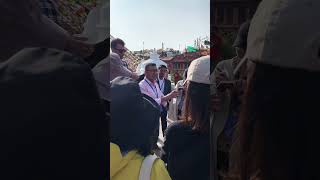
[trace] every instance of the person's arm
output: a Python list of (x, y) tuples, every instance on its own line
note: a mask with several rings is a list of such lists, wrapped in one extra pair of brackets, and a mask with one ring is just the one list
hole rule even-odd
[(120, 58), (117, 54), (112, 53), (110, 56), (110, 61), (111, 69), (110, 67), (111, 80), (119, 76), (129, 77), (135, 79), (137, 79), (135, 75), (136, 74), (132, 72), (123, 66), (122, 62)]
[(53, 48), (64, 50), (66, 42), (69, 36), (64, 30), (43, 15), (42, 14), (38, 0), (8, 0), (6, 1), (1, 1), (0, 4), (1, 21), (4, 29), (11, 29), (10, 38), (23, 46), (33, 46)]
[(172, 99), (177, 97), (178, 93), (179, 92), (173, 91), (171, 92), (170, 93), (166, 95), (161, 97), (161, 104), (163, 102), (167, 102)]

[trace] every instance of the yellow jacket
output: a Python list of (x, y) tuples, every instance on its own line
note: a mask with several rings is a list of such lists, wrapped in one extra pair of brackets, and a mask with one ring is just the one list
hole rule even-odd
[[(113, 180), (138, 180), (139, 178), (140, 168), (144, 159), (145, 158), (136, 152), (138, 151), (130, 151), (127, 155), (123, 157), (121, 153), (120, 149), (116, 144), (110, 143), (110, 179)], [(154, 163), (152, 169), (151, 176), (151, 180), (171, 180), (163, 161), (161, 159), (157, 159)]]

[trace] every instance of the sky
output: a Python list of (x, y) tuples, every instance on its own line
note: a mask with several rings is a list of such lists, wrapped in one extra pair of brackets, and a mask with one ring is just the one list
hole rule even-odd
[(113, 37), (120, 38), (124, 40), (128, 49), (132, 51), (141, 50), (143, 49), (143, 41), (144, 43), (144, 49), (160, 49), (163, 41), (164, 44), (164, 48), (172, 48), (179, 51), (179, 43), (180, 45), (180, 50), (183, 50), (185, 46), (193, 45), (196, 38), (210, 36), (210, 0), (110, 0), (110, 32)]

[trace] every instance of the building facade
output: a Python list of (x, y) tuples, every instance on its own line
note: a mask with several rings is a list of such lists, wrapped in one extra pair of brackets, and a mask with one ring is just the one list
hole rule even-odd
[(261, 0), (214, 0), (212, 4), (213, 6), (213, 26), (221, 31), (226, 32), (233, 32), (237, 31), (241, 24), (252, 17), (257, 7)]
[(167, 63), (170, 74), (173, 74), (177, 73), (182, 77), (185, 70), (186, 69), (187, 69), (192, 61), (198, 58), (209, 54), (209, 49), (204, 49), (197, 52), (188, 52), (174, 56), (175, 57), (162, 57), (161, 60)]

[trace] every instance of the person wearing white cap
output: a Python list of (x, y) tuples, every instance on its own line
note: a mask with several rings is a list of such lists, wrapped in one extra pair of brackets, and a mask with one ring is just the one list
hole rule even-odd
[(162, 158), (168, 165), (168, 171), (173, 180), (193, 180), (198, 179), (205, 180), (209, 180), (210, 176), (210, 162), (209, 158), (210, 152), (210, 124), (209, 111), (210, 73), (210, 56), (205, 56), (191, 62), (188, 70), (186, 82), (187, 87), (185, 101), (185, 110), (184, 119), (181, 121), (177, 121), (169, 125), (165, 134), (165, 142), (164, 142)]
[(292, 180), (320, 179), (319, 168), (320, 157), (319, 152), (319, 139), (315, 137), (319, 134), (319, 109), (317, 105), (320, 101), (320, 89), (318, 85), (320, 81), (320, 24), (313, 21), (320, 18), (320, 0), (264, 0), (260, 4), (251, 24), (248, 36), (248, 47), (245, 57), (253, 63), (249, 70), (245, 101), (240, 119), (240, 142), (239, 157), (241, 165), (238, 176), (240, 180), (263, 180)]

